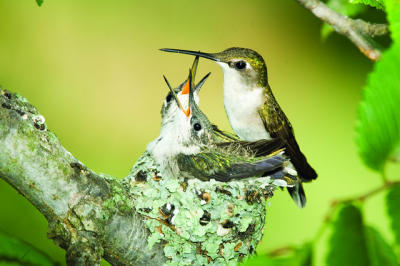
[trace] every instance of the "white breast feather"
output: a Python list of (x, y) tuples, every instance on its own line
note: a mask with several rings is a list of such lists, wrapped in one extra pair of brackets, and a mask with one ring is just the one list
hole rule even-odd
[(231, 126), (237, 135), (243, 140), (254, 141), (261, 139), (270, 139), (270, 136), (266, 130), (258, 112), (262, 106), (265, 100), (264, 89), (250, 84), (247, 84), (236, 70), (231, 68), (225, 63), (219, 63), (224, 73), (223, 96), (225, 109)]

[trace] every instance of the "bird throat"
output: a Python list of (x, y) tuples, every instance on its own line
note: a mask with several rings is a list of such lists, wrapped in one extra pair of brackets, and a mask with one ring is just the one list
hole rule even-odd
[(234, 131), (241, 139), (249, 141), (255, 141), (261, 139), (272, 139), (265, 128), (258, 111), (260, 110), (266, 100), (265, 89), (254, 84), (248, 84), (242, 81), (240, 75), (235, 70), (225, 69), (223, 68), (224, 72), (223, 99), (225, 108), (230, 124)]

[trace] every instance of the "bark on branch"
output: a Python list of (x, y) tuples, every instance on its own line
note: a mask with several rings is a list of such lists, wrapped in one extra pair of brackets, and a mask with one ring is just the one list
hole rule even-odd
[[(152, 250), (143, 249), (147, 244), (148, 231), (143, 222), (143, 217), (137, 214), (133, 205), (130, 201), (130, 194), (113, 178), (97, 175), (87, 168), (67, 151), (59, 142), (56, 136), (46, 128), (43, 118), (34, 107), (23, 98), (5, 90), (0, 90), (0, 177), (10, 184), (32, 203), (46, 218), (49, 223), (48, 236), (67, 251), (67, 264), (72, 265), (99, 265), (101, 257), (116, 265), (146, 264), (161, 265), (166, 259), (161, 249), (161, 245), (155, 245)], [(116, 199), (125, 199), (125, 202), (116, 202)], [(116, 204), (104, 204), (113, 202)]]
[(371, 60), (375, 61), (379, 59), (381, 55), (381, 51), (377, 48), (375, 46), (371, 38), (375, 36), (384, 35), (389, 33), (388, 24), (375, 24), (364, 21), (360, 19), (352, 19), (346, 16), (336, 12), (331, 9), (322, 2), (318, 0), (297, 0), (300, 4), (313, 13), (318, 18), (332, 26), (335, 31), (347, 37), (358, 47), (361, 52)]
[(102, 257), (114, 265), (161, 265), (165, 263), (202, 265), (207, 264), (231, 264), (239, 261), (252, 254), (262, 237), (265, 218), (265, 199), (273, 195), (274, 181), (267, 177), (222, 183), (214, 180), (203, 182), (197, 179), (187, 180), (183, 178), (162, 176), (150, 155), (145, 152), (132, 169), (130, 175), (120, 181), (110, 176), (96, 174), (71, 155), (60, 143), (54, 133), (47, 129), (44, 117), (24, 98), (16, 94), (0, 89), (0, 177), (16, 189), (36, 207), (46, 218), (49, 224), (48, 236), (58, 245), (67, 251), (66, 258), (68, 265), (99, 265)]

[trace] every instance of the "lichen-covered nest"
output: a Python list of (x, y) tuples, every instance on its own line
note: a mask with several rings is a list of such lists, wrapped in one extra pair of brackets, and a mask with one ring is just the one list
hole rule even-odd
[(135, 207), (138, 212), (146, 217), (145, 223), (151, 234), (148, 240), (148, 246), (143, 249), (151, 249), (155, 243), (161, 242), (165, 255), (169, 258), (168, 265), (201, 265), (208, 264), (215, 265), (236, 264), (253, 253), (257, 245), (262, 238), (266, 212), (265, 200), (273, 195), (273, 190), (278, 186), (285, 186), (285, 180), (272, 180), (268, 177), (247, 179), (238, 181), (220, 182), (213, 180), (206, 182), (195, 179), (186, 180), (182, 178), (162, 176), (157, 170), (157, 166), (147, 152), (135, 164), (125, 185), (129, 187), (131, 193), (136, 200)]

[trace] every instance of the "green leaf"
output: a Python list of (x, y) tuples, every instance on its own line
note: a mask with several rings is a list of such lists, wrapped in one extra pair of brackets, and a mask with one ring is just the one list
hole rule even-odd
[(356, 4), (360, 3), (366, 5), (368, 5), (374, 7), (378, 9), (384, 10), (385, 9), (384, 0), (350, 0), (350, 3)]
[(362, 219), (361, 211), (353, 205), (347, 204), (341, 208), (337, 219), (333, 224), (333, 231), (329, 241), (330, 243), (330, 248), (326, 260), (326, 264), (330, 266), (341, 266), (346, 265), (359, 266), (357, 265), (364, 266), (369, 265), (368, 257), (366, 256), (367, 252), (366, 241)]
[(385, 164), (388, 160), (397, 158), (400, 153), (400, 80), (398, 73), (400, 66), (400, 2), (397, 0), (385, 0), (387, 15), (393, 43), (390, 49), (384, 53), (380, 61), (376, 63), (374, 70), (369, 76), (367, 85), (364, 89), (363, 101), (360, 105), (357, 125), (356, 129), (357, 133), (357, 143), (359, 152), (362, 159), (367, 166), (377, 171), (383, 172)]
[(399, 185), (392, 187), (389, 191), (386, 197), (386, 200), (387, 212), (391, 220), (391, 227), (394, 233), (396, 242), (399, 246), (400, 244), (400, 185)]
[(358, 118), (356, 129), (357, 136), (356, 140), (360, 156), (365, 164), (372, 169), (377, 171), (382, 172), (387, 161), (396, 157), (396, 154), (399, 150), (400, 138), (400, 77), (399, 73), (400, 65), (400, 47), (397, 45), (393, 45), (390, 49), (383, 54), (381, 59), (375, 64), (373, 72), (369, 75), (367, 84), (364, 89), (362, 102), (359, 107)]
[(368, 254), (369, 256), (371, 266), (379, 266), (383, 265), (388, 266), (395, 266), (399, 265), (395, 254), (393, 249), (389, 245), (386, 241), (377, 230), (367, 225), (364, 230), (365, 230), (367, 241)]
[(400, 2), (397, 0), (385, 0), (386, 9), (387, 13), (387, 18), (390, 23), (389, 26), (391, 34), (391, 36), (394, 42), (398, 45), (400, 44)]
[[(354, 265), (377, 266), (383, 265), (388, 266), (392, 266), (399, 265), (394, 251), (377, 230), (369, 226), (363, 226), (361, 210), (353, 205), (347, 204), (340, 211), (337, 219), (333, 225), (333, 232), (330, 241), (330, 249), (327, 258), (327, 265), (332, 266)], [(400, 208), (396, 208), (397, 214), (400, 217)], [(397, 196), (400, 201), (400, 188)]]
[(306, 243), (300, 248), (296, 250), (287, 256), (276, 257), (272, 257), (265, 255), (256, 256), (251, 258), (244, 263), (244, 266), (312, 266), (312, 256), (313, 252), (311, 243)]
[(36, 0), (36, 3), (39, 5), (37, 6), (41, 6), (42, 5), (44, 0)]
[[(350, 3), (349, 0), (328, 0), (326, 3), (327, 6), (333, 10), (341, 14), (351, 17), (356, 15), (362, 11), (363, 11), (364, 7), (363, 5), (353, 4)], [(333, 32), (334, 30), (329, 24), (325, 23), (324, 22), (321, 28), (321, 37), (324, 41), (329, 35), (329, 34)]]
[(295, 255), (298, 261), (298, 265), (305, 266), (310, 266), (314, 263), (312, 263), (313, 259), (313, 248), (312, 243), (305, 243), (302, 248), (298, 250), (297, 251)]
[(46, 255), (29, 244), (18, 239), (7, 235), (0, 232), (0, 265), (3, 262), (12, 262), (21, 265), (58, 265), (53, 261)]

